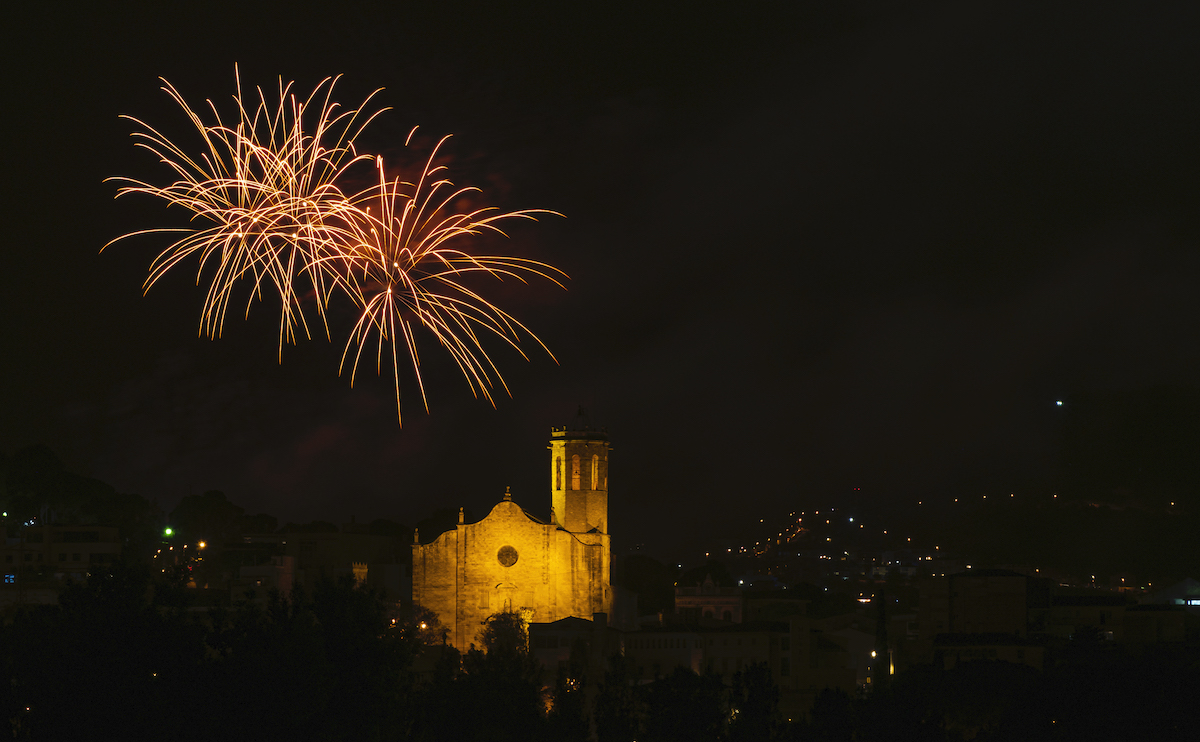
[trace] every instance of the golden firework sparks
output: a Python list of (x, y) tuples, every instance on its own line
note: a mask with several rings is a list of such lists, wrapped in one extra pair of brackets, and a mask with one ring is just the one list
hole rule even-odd
[[(183, 110), (202, 138), (204, 150), (195, 158), (154, 128), (137, 119), (137, 145), (152, 152), (174, 172), (175, 180), (166, 187), (123, 177), (117, 196), (142, 192), (189, 211), (195, 228), (153, 228), (127, 233), (106, 245), (138, 235), (166, 233), (180, 237), (152, 261), (145, 291), (182, 262), (197, 257), (197, 285), (208, 275), (209, 284), (200, 322), (200, 333), (219, 338), (235, 290), (244, 280), (250, 283), (245, 312), (268, 291), (280, 296), (279, 355), (285, 342), (295, 342), (297, 326), (311, 338), (302, 304), (310, 286), (316, 310), (329, 337), (328, 307), (335, 294), (350, 298), (359, 317), (345, 345), (340, 371), (357, 345), (350, 367), (352, 386), (364, 349), (375, 334), (376, 371), (381, 373), (385, 348), (390, 355), (400, 418), (400, 353), (409, 358), (428, 412), (414, 328), (424, 327), (451, 354), (475, 395), (493, 402), (492, 391), (496, 382), (508, 391), (480, 336), (496, 335), (526, 357), (519, 344), (527, 336), (549, 353), (545, 345), (521, 323), (465, 284), (468, 273), (483, 273), (494, 278), (542, 276), (561, 286), (562, 272), (546, 264), (525, 258), (471, 255), (463, 242), (486, 231), (501, 234), (500, 222), (557, 213), (538, 209), (504, 212), (492, 207), (455, 213), (454, 205), (477, 188), (455, 188), (434, 161), (446, 138), (434, 147), (420, 176), (412, 183), (386, 177), (382, 158), (358, 152), (353, 141), (381, 111), (366, 111), (375, 91), (358, 108), (344, 110), (331, 99), (338, 78), (326, 78), (302, 101), (281, 78), (274, 98), (257, 88), (257, 103), (247, 107), (238, 76), (235, 118), (227, 125), (210, 100), (211, 123), (207, 123), (165, 79), (163, 88)], [(348, 196), (338, 186), (350, 166), (374, 158), (379, 185)]]
[(541, 209), (501, 212), (493, 206), (459, 213), (452, 207), (461, 198), (479, 188), (457, 188), (441, 174), (446, 168), (432, 164), (447, 136), (434, 147), (419, 178), (412, 184), (386, 178), (382, 157), (377, 158), (379, 185), (373, 194), (363, 193), (356, 202), (367, 205), (359, 212), (365, 219), (358, 226), (350, 280), (344, 283), (362, 311), (342, 355), (343, 370), (353, 347), (357, 345), (351, 364), (351, 384), (372, 332), (376, 335), (376, 368), (380, 372), (385, 348), (390, 354), (399, 410), (399, 344), (412, 364), (424, 405), (428, 409), (412, 321), (427, 329), (452, 356), (476, 396), (481, 395), (494, 404), (491, 391), (496, 383), (508, 391), (502, 375), (485, 351), (480, 334), (495, 335), (526, 357), (519, 344), (525, 335), (551, 352), (526, 326), (463, 283), (468, 274), (479, 273), (502, 280), (507, 276), (524, 282), (527, 275), (541, 276), (562, 287), (557, 277), (566, 275), (548, 264), (524, 258), (471, 254), (456, 246), (464, 240), (488, 231), (506, 236), (498, 223), (514, 219), (536, 220), (536, 215), (557, 213)]
[(238, 75), (235, 122), (225, 124), (215, 104), (206, 100), (214, 123), (207, 123), (165, 79), (163, 89), (183, 110), (203, 140), (203, 152), (194, 158), (157, 130), (136, 118), (125, 116), (142, 128), (134, 133), (138, 146), (151, 151), (175, 173), (175, 181), (165, 187), (128, 178), (111, 179), (125, 184), (116, 194), (145, 193), (190, 211), (197, 228), (153, 228), (125, 234), (108, 244), (140, 234), (171, 233), (182, 236), (154, 259), (144, 289), (148, 289), (179, 263), (198, 255), (197, 284), (203, 279), (206, 268), (216, 259), (200, 323), (200, 333), (219, 337), (235, 287), (245, 278), (252, 284), (245, 307), (247, 316), (255, 298), (262, 299), (264, 287), (274, 287), (281, 299), (279, 344), (295, 342), (297, 325), (309, 336), (296, 281), (304, 275), (312, 285), (316, 309), (323, 319), (329, 292), (327, 276), (310, 268), (339, 237), (338, 218), (354, 208), (336, 183), (350, 166), (371, 156), (356, 153), (352, 140), (382, 111), (364, 112), (374, 93), (357, 109), (341, 110), (331, 97), (338, 78), (325, 78), (305, 100), (294, 95), (292, 83), (278, 82), (277, 103), (257, 87), (257, 105), (247, 108)]

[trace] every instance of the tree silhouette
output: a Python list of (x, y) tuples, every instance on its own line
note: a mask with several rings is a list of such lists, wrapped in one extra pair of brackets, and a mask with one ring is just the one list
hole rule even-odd
[(715, 742), (723, 737), (727, 706), (723, 703), (723, 687), (719, 676), (698, 674), (687, 668), (677, 666), (671, 674), (647, 686), (645, 738), (651, 742)]
[(631, 742), (637, 737), (640, 727), (639, 721), (640, 713), (638, 698), (634, 684), (636, 679), (630, 660), (619, 654), (614, 654), (610, 660), (597, 694), (594, 717), (599, 742)]
[(734, 674), (730, 698), (731, 719), (728, 736), (729, 742), (753, 742), (774, 739), (780, 730), (782, 719), (779, 710), (779, 691), (771, 675), (769, 667), (766, 663), (755, 663)]

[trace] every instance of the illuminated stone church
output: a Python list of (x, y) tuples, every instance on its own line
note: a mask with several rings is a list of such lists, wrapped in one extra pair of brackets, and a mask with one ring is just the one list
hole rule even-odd
[(613, 590), (610, 580), (611, 545), (608, 530), (608, 469), (610, 445), (607, 434), (585, 428), (581, 430), (551, 429), (550, 450), (551, 517), (548, 523), (530, 514), (513, 501), (509, 492), (480, 522), (464, 523), (461, 509), (458, 526), (426, 544), (413, 543), (413, 601), (435, 612), (448, 631), (448, 641), (462, 652), (477, 640), (485, 618), (506, 608), (520, 611), (528, 622), (550, 622), (571, 616), (590, 619), (599, 611), (612, 616)]

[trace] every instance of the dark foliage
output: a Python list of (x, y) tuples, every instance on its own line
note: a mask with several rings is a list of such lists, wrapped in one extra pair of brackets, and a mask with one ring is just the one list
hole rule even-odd
[(572, 647), (568, 664), (557, 671), (553, 688), (551, 709), (547, 717), (546, 739), (558, 742), (583, 742), (589, 738), (589, 708), (588, 697), (591, 691), (592, 679), (588, 677), (587, 668), (586, 645), (578, 638)]
[(540, 667), (529, 651), (528, 637), (523, 618), (518, 612), (506, 611), (492, 615), (481, 628), (482, 649), (472, 647), (463, 658), (462, 673), (439, 689), (441, 696), (433, 700), (438, 714), (427, 719), (421, 731), (422, 738), (434, 740), (459, 740), (484, 742), (535, 739), (540, 736), (544, 725)]
[(630, 742), (637, 737), (640, 726), (641, 711), (634, 685), (635, 676), (630, 660), (621, 655), (614, 655), (610, 660), (602, 682), (598, 691), (594, 715), (599, 742)]
[(726, 710), (723, 701), (723, 687), (719, 677), (708, 675), (701, 676), (686, 668), (676, 668), (672, 674), (648, 686), (646, 700), (645, 738), (651, 742), (715, 742), (723, 738)]
[[(856, 701), (838, 690), (819, 693), (808, 718), (784, 726), (778, 712), (778, 692), (764, 666), (751, 666), (736, 675), (731, 687), (681, 668), (652, 684), (638, 686), (625, 658), (614, 655), (605, 671), (590, 671), (584, 646), (573, 648), (571, 659), (555, 676), (541, 676), (519, 613), (497, 613), (481, 629), (482, 646), (461, 658), (453, 648), (427, 640), (431, 616), (419, 609), (401, 614), (350, 579), (320, 583), (308, 591), (201, 613), (186, 610), (175, 598), (178, 588), (138, 563), (121, 562), (63, 590), (59, 604), (22, 609), (0, 628), (0, 705), (11, 739), (134, 740), (286, 739), (299, 740), (584, 740), (592, 731), (601, 742), (696, 740), (729, 741), (788, 739), (838, 742), (884, 740), (1107, 740), (1187, 738), (1200, 697), (1200, 652), (1192, 645), (1135, 648), (1102, 641), (1087, 632), (1047, 652), (1045, 671), (998, 661), (963, 662), (951, 670), (920, 665), (895, 676), (890, 685)], [(551, 683), (553, 708), (547, 715), (543, 679)]]
[(764, 663), (756, 663), (738, 672), (734, 676), (729, 701), (731, 719), (728, 731), (729, 742), (760, 742), (776, 738), (781, 728), (782, 720), (779, 710), (779, 691), (772, 678), (769, 667)]
[(814, 742), (850, 742), (854, 739), (855, 721), (854, 703), (850, 696), (841, 690), (825, 689), (818, 694), (811, 710), (809, 722), (802, 738)]
[(410, 731), (409, 670), (416, 644), (401, 631), (390, 629), (378, 597), (348, 581), (320, 584), (311, 595), (272, 596), (265, 605), (249, 604), (199, 615), (163, 603), (163, 584), (153, 584), (145, 567), (121, 563), (63, 591), (60, 604), (21, 611), (2, 630), (3, 666), (9, 675), (2, 705), (15, 739), (145, 740), (277, 739), (320, 740), (397, 738)]

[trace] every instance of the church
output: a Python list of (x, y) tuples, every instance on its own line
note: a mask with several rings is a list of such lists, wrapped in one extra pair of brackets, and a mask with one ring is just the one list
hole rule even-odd
[(412, 548), (413, 602), (435, 612), (448, 632), (448, 641), (463, 652), (476, 643), (484, 620), (503, 609), (520, 611), (527, 622), (548, 623), (572, 616), (591, 620), (596, 612), (612, 615), (614, 595), (610, 577), (611, 545), (608, 530), (608, 477), (610, 444), (606, 433), (581, 426), (581, 430), (551, 428), (550, 447), (551, 522), (540, 520), (512, 501), (509, 491), (482, 521), (465, 523), (461, 509), (457, 526), (429, 543), (421, 544), (418, 533)]

